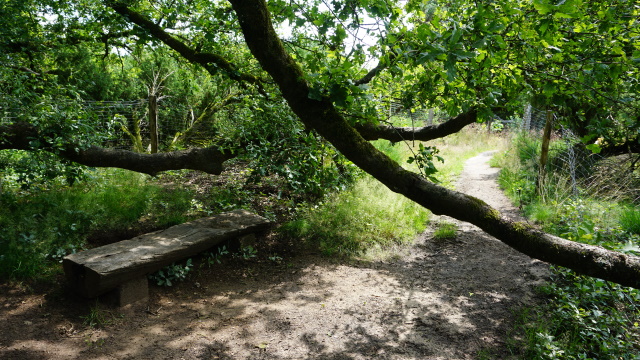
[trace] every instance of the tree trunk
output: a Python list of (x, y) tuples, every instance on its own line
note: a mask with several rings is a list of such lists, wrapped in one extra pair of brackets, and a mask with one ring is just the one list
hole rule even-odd
[(524, 223), (513, 222), (502, 217), (498, 212), (479, 199), (435, 185), (416, 174), (408, 171), (376, 149), (351, 126), (326, 98), (321, 101), (308, 98), (309, 88), (301, 69), (284, 48), (273, 28), (265, 0), (230, 0), (238, 16), (245, 39), (251, 51), (261, 65), (272, 77), (279, 87), (285, 99), (304, 124), (314, 129), (329, 141), (350, 160), (394, 191), (402, 194), (437, 214), (444, 214), (475, 225), (519, 251), (535, 258), (570, 268), (580, 273), (616, 282), (626, 286), (640, 287), (640, 258), (611, 251), (598, 247), (573, 242), (541, 232)]
[(157, 97), (154, 95), (150, 95), (148, 100), (149, 106), (149, 119), (150, 141), (150, 146), (151, 150), (150, 153), (154, 154), (158, 152), (158, 136), (157, 113)]

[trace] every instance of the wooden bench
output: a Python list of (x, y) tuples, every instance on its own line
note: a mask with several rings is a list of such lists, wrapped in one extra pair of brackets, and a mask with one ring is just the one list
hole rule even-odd
[(148, 298), (147, 275), (175, 262), (198, 254), (228, 240), (239, 239), (267, 229), (270, 224), (269, 220), (244, 210), (233, 211), (177, 225), (164, 230), (143, 235), (130, 239), (69, 255), (63, 259), (63, 268), (71, 287), (78, 293), (89, 298), (100, 296), (109, 293), (120, 307), (121, 306)]

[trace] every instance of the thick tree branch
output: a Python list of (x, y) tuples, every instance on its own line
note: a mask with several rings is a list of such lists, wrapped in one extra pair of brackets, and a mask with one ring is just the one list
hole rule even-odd
[(203, 53), (192, 49), (185, 44), (163, 30), (160, 26), (138, 13), (130, 9), (121, 3), (113, 2), (106, 2), (108, 6), (131, 22), (141, 27), (155, 38), (159, 40), (177, 52), (190, 62), (201, 65), (210, 73), (213, 74), (220, 70), (227, 74), (231, 79), (256, 85), (261, 92), (263, 91), (261, 85), (263, 80), (253, 75), (239, 72), (236, 66), (223, 57), (219, 55), (211, 53)]
[(78, 150), (74, 149), (62, 150), (51, 147), (47, 142), (45, 138), (33, 125), (23, 122), (13, 124), (0, 127), (0, 149), (35, 150), (32, 144), (35, 139), (39, 142), (39, 149), (54, 153), (61, 157), (83, 165), (94, 167), (115, 167), (153, 175), (163, 171), (185, 169), (197, 170), (212, 174), (220, 174), (223, 170), (223, 162), (236, 156), (229, 151), (224, 152), (214, 147), (152, 154), (143, 154), (125, 150), (108, 149), (92, 146)]
[[(354, 82), (355, 85), (358, 85), (367, 84), (372, 81), (374, 77), (378, 75), (381, 72), (388, 67), (388, 64), (381, 61), (379, 61), (377, 65), (366, 74), (366, 75), (359, 79)], [(391, 62), (396, 59), (396, 55), (393, 53), (391, 53), (388, 61)]]
[(329, 141), (350, 160), (394, 191), (402, 194), (438, 214), (445, 214), (476, 225), (518, 251), (538, 259), (570, 268), (580, 273), (612, 281), (627, 286), (640, 287), (640, 258), (611, 251), (598, 247), (573, 242), (543, 233), (523, 223), (513, 222), (501, 217), (498, 211), (476, 198), (438, 186), (407, 170), (377, 150), (352, 127), (345, 120), (327, 99), (320, 101), (312, 100), (308, 96), (310, 90), (301, 69), (285, 50), (273, 28), (265, 0), (230, 0), (238, 16), (247, 44), (264, 69), (274, 78), (287, 102), (303, 122)]
[(61, 156), (67, 159), (83, 165), (94, 167), (115, 167), (153, 175), (164, 171), (185, 169), (198, 170), (211, 174), (220, 175), (224, 169), (222, 163), (235, 156), (228, 152), (222, 152), (216, 148), (199, 148), (165, 153), (143, 154), (124, 150), (108, 149), (92, 146), (77, 152), (73, 151), (62, 152)]
[(370, 140), (385, 139), (394, 142), (398, 142), (406, 140), (428, 141), (434, 139), (441, 138), (459, 131), (466, 126), (475, 122), (477, 114), (475, 110), (471, 110), (447, 121), (441, 124), (415, 128), (411, 127), (396, 127), (385, 125), (361, 124), (355, 126), (355, 128), (365, 140)]
[(612, 156), (624, 154), (635, 153), (640, 153), (640, 139), (634, 139), (619, 145), (603, 146), (600, 155), (605, 156)]

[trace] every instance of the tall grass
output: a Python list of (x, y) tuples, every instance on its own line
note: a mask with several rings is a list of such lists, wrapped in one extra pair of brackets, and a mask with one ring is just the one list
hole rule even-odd
[(640, 235), (640, 209), (633, 206), (629, 206), (631, 207), (624, 208), (620, 217), (620, 223), (623, 229), (633, 234)]
[(127, 229), (141, 222), (152, 222), (154, 227), (164, 227), (182, 222), (187, 218), (193, 196), (190, 191), (179, 189), (169, 190), (149, 182), (146, 176), (122, 170), (104, 170), (95, 173), (92, 181), (70, 187), (64, 186), (54, 186), (46, 191), (36, 190), (29, 192), (7, 189), (0, 195), (0, 207), (7, 210), (0, 213), (0, 279), (13, 279), (24, 280), (44, 277), (48, 274), (59, 271), (57, 264), (65, 255), (82, 249), (87, 245), (86, 240), (91, 233), (97, 230)]
[[(308, 245), (319, 248), (326, 255), (367, 256), (386, 255), (385, 250), (412, 241), (416, 235), (426, 229), (430, 214), (427, 210), (401, 195), (393, 192), (368, 175), (362, 177), (353, 187), (343, 192), (330, 196), (324, 203), (302, 212), (297, 220), (284, 225), (281, 229), (282, 233), (288, 236), (303, 239)], [(498, 148), (507, 143), (503, 137), (471, 129), (466, 129), (445, 139), (430, 142), (426, 145), (438, 147), (445, 160), (444, 164), (437, 162), (436, 166), (440, 171), (435, 175), (441, 183), (451, 187), (455, 178), (462, 170), (465, 160), (481, 152)], [(415, 154), (419, 142), (399, 143), (392, 145), (387, 141), (375, 141), (374, 145), (394, 160), (411, 170), (418, 172), (414, 164), (408, 164), (407, 159)]]
[(362, 255), (367, 251), (385, 248), (411, 240), (415, 234), (424, 230), (430, 213), (413, 202), (397, 194), (392, 192), (370, 176), (366, 176), (355, 184), (351, 189), (331, 196), (320, 206), (306, 210), (300, 218), (283, 226), (282, 230), (290, 236), (298, 237), (314, 244), (326, 255)]

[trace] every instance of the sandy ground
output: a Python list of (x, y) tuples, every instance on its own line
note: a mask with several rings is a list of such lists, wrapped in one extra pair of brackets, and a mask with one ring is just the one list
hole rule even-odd
[[(437, 221), (456, 222), (459, 226), (458, 237), (448, 240), (434, 240), (428, 231), (392, 260), (368, 262), (341, 262), (311, 254), (285, 257), (281, 262), (230, 260), (220, 265), (202, 268), (187, 281), (171, 288), (152, 287), (148, 303), (116, 309), (72, 296), (63, 287), (43, 293), (28, 287), (0, 285), (0, 359), (448, 359), (516, 359), (507, 345), (517, 334), (514, 323), (518, 308), (538, 302), (534, 290), (548, 275), (548, 266), (518, 253), (475, 227), (440, 217)], [(516, 216), (516, 211), (498, 189), (495, 180), (497, 171), (486, 164), (492, 153), (485, 153), (468, 160), (457, 189), (485, 200), (508, 216)], [(107, 325), (98, 328), (87, 326), (83, 318), (93, 313), (93, 319), (101, 317)]]

